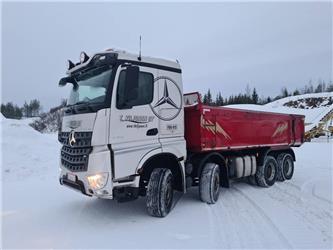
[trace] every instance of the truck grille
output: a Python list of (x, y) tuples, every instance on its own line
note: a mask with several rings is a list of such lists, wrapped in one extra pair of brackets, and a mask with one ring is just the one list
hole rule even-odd
[(76, 143), (71, 147), (69, 143), (69, 138), (70, 132), (60, 132), (58, 135), (59, 142), (63, 144), (61, 151), (61, 162), (64, 167), (74, 172), (87, 171), (89, 156), (92, 150), (91, 144), (92, 132), (75, 132), (75, 137)]

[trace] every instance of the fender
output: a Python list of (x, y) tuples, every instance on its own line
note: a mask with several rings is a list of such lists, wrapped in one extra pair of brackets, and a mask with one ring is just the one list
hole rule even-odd
[[(172, 172), (174, 174), (174, 178), (179, 181), (176, 181), (176, 189), (185, 193), (186, 191), (185, 167), (184, 164), (184, 157), (177, 158), (177, 156), (171, 153), (165, 153), (160, 151), (160, 153), (156, 150), (149, 152), (145, 157), (144, 156), (140, 162), (140, 167), (135, 171), (141, 176), (140, 180), (141, 182), (141, 178), (148, 180), (148, 178), (152, 170), (162, 164), (161, 163), (161, 162), (165, 162), (171, 160), (173, 164), (168, 167)], [(146, 174), (144, 173), (148, 173), (148, 177)]]
[(155, 149), (154, 149), (148, 152), (143, 156), (139, 162), (137, 167), (136, 169), (136, 173), (138, 173), (143, 166), (150, 158), (154, 156), (162, 153), (162, 148), (160, 147)]
[(296, 161), (296, 157), (294, 151), (293, 152), (292, 148), (281, 149), (277, 149), (275, 150), (271, 148), (269, 148), (262, 150), (259, 154), (258, 160), (257, 161), (257, 165), (260, 166), (264, 164), (264, 161), (267, 155), (270, 155), (277, 156), (277, 154), (282, 153), (288, 153), (293, 157), (293, 161)]

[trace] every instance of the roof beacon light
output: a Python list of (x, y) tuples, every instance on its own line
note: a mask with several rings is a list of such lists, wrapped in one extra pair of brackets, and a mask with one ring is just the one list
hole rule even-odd
[(80, 57), (80, 63), (86, 63), (84, 62), (88, 61), (89, 57), (85, 52), (81, 52)]
[(68, 60), (68, 70), (72, 69), (75, 65), (71, 60)]

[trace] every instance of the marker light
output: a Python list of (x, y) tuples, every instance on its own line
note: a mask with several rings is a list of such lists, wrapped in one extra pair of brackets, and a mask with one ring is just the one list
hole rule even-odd
[(86, 62), (89, 58), (89, 57), (85, 52), (81, 52), (80, 57), (80, 63), (82, 63)]
[(87, 177), (88, 183), (91, 189), (92, 188), (94, 190), (98, 190), (104, 188), (106, 184), (108, 179), (108, 173), (101, 173), (99, 174), (98, 174), (90, 176)]

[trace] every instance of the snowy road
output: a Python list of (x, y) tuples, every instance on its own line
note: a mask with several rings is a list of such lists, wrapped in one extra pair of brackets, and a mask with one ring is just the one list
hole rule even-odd
[[(212, 206), (202, 203), (198, 200), (197, 188), (193, 189), (179, 199), (173, 211), (165, 218), (153, 218), (146, 214), (144, 197), (128, 204), (86, 197), (59, 185), (58, 180), (58, 150), (59, 146), (55, 136), (32, 134), (27, 134), (30, 128), (20, 125), (13, 128), (20, 131), (4, 134), (2, 144), (3, 149), (2, 174), (2, 248), (9, 248), (309, 248), (313, 249), (324, 248), (332, 248), (332, 217), (333, 213), (332, 200), (332, 143), (308, 143), (295, 150), (297, 159), (294, 178), (290, 181), (276, 184), (270, 188), (259, 188), (240, 182), (233, 182), (230, 189), (222, 189), (218, 203)], [(28, 145), (28, 139), (33, 144), (29, 147), (7, 143), (22, 130), (19, 138)], [(4, 129), (11, 124), (5, 124)], [(21, 152), (17, 157), (15, 152)], [(23, 155), (26, 160), (22, 162)]]

